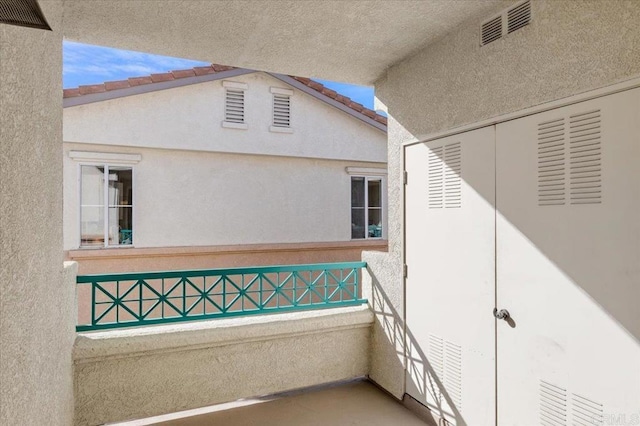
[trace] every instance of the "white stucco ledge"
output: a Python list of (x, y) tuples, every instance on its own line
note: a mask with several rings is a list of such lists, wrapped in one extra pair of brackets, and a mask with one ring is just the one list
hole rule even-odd
[(95, 332), (78, 333), (74, 346), (73, 357), (76, 364), (121, 358), (215, 347), (300, 336), (344, 330), (370, 327), (374, 319), (374, 315), (367, 305), (353, 307), (324, 309), (291, 313), (260, 315), (174, 324)]

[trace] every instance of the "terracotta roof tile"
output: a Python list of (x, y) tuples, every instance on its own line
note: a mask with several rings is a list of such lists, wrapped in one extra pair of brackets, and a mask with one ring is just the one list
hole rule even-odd
[(104, 84), (97, 84), (93, 85), (89, 85), (79, 86), (79, 91), (80, 95), (83, 95), (97, 93), (101, 93), (106, 91)]
[(172, 73), (162, 73), (158, 74), (151, 74), (150, 79), (155, 83), (157, 82), (170, 81), (175, 79)]
[(76, 97), (81, 95), (80, 92), (79, 88), (72, 88), (70, 89), (64, 89), (63, 92), (63, 98), (67, 98)]
[(191, 77), (197, 76), (194, 70), (192, 69), (187, 69), (185, 70), (175, 70), (171, 72), (171, 73), (175, 79)]
[(211, 74), (215, 73), (216, 71), (213, 66), (208, 66), (204, 67), (195, 67), (193, 68), (197, 76)]
[[(76, 97), (88, 94), (99, 93), (166, 81), (184, 78), (206, 75), (236, 69), (237, 67), (215, 64), (209, 66), (197, 67), (191, 69), (177, 70), (165, 73), (152, 74), (144, 77), (135, 77), (125, 80), (105, 82), (104, 84), (91, 85), (68, 89), (63, 89), (63, 97), (66, 98)], [(386, 126), (387, 124), (387, 118), (382, 116), (345, 96), (340, 94), (309, 78), (296, 76), (289, 76), (297, 81), (327, 97), (341, 103), (354, 110)]]
[(363, 105), (359, 103), (355, 102), (352, 101), (348, 106), (353, 109), (359, 112), (361, 112), (365, 109)]
[(136, 86), (153, 83), (153, 82), (150, 76), (146, 76), (148, 77), (139, 77), (129, 78), (128, 80), (129, 82), (131, 87)]
[(112, 81), (106, 82), (104, 83), (106, 91), (121, 89), (130, 87), (129, 81), (127, 80), (121, 80), (119, 81)]

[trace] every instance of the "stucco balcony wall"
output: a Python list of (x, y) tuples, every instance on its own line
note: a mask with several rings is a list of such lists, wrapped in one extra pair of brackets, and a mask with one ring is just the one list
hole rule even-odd
[(370, 336), (374, 313), (366, 306), (228, 319), (103, 332), (82, 333), (77, 336), (74, 349), (75, 379), (75, 425), (92, 425), (169, 413), (220, 403), (368, 375)]

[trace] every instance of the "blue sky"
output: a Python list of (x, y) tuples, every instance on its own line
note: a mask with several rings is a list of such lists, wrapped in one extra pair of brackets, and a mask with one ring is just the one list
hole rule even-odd
[[(77, 87), (81, 85), (98, 84), (106, 81), (121, 80), (131, 77), (144, 76), (154, 73), (160, 73), (173, 70), (190, 68), (198, 66), (209, 65), (209, 63), (123, 50), (65, 41), (63, 45), (63, 88)], [(360, 103), (369, 108), (373, 109), (373, 88), (323, 80), (315, 79), (330, 88)]]

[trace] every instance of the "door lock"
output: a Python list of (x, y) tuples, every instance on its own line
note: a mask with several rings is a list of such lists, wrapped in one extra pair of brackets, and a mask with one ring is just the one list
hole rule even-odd
[(508, 311), (506, 309), (502, 309), (498, 311), (496, 307), (495, 309), (494, 307), (493, 314), (496, 319), (505, 320), (507, 320), (508, 319), (510, 315)]

